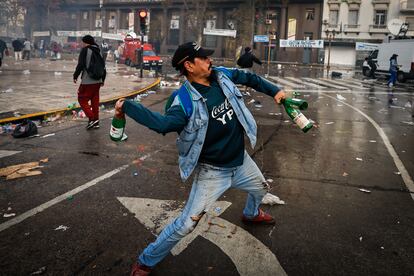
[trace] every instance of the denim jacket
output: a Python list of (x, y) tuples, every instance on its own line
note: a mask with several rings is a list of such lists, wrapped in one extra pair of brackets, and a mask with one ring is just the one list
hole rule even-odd
[[(157, 112), (153, 112), (141, 105), (132, 101), (125, 101), (123, 107), (123, 111), (129, 116), (139, 123), (144, 125), (157, 132), (164, 133), (180, 129), (177, 141), (177, 146), (179, 154), (179, 165), (181, 178), (184, 182), (191, 175), (198, 162), (204, 143), (208, 127), (209, 117), (207, 106), (203, 97), (187, 80), (184, 85), (191, 95), (193, 106), (191, 116), (187, 119), (182, 119), (178, 123), (178, 117), (170, 116), (173, 114), (163, 115)], [(241, 70), (221, 67), (212, 68), (217, 75), (217, 80), (225, 96), (230, 103), (238, 119), (250, 141), (251, 146), (254, 147), (256, 143), (257, 126), (253, 116), (244, 103), (242, 95), (234, 83), (247, 85), (270, 96), (274, 96), (279, 90), (277, 86), (262, 78), (251, 73), (247, 73)], [(181, 104), (177, 96), (170, 107), (174, 107)], [(183, 111), (181, 116), (185, 116)]]
[[(184, 84), (191, 94), (193, 102), (193, 112), (188, 123), (180, 134), (177, 140), (177, 145), (179, 153), (179, 164), (181, 177), (184, 181), (190, 176), (197, 164), (204, 142), (208, 126), (209, 119), (207, 107), (203, 97), (200, 94), (187, 80)], [(241, 93), (234, 83), (229, 78), (220, 68), (215, 68), (217, 75), (217, 79), (219, 84), (222, 89), (224, 94), (229, 101), (250, 142), (253, 149), (256, 143), (257, 126), (253, 116), (246, 106)], [(279, 89), (275, 86), (275, 94)]]

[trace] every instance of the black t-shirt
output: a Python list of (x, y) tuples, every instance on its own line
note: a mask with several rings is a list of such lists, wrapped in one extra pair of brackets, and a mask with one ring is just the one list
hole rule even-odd
[(207, 100), (206, 103), (209, 114), (209, 123), (203, 148), (198, 162), (210, 164), (214, 166), (230, 168), (242, 165), (244, 154), (244, 135), (243, 128), (236, 116), (233, 109), (216, 80), (211, 80), (210, 86), (206, 86), (195, 82), (192, 83), (193, 87)]

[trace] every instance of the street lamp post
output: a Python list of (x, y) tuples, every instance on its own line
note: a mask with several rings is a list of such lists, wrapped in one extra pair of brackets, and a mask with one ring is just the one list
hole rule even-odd
[(327, 71), (327, 77), (329, 77), (330, 65), (330, 61), (331, 47), (331, 43), (332, 41), (335, 37), (336, 33), (335, 29), (329, 30), (331, 29), (326, 28), (325, 31), (325, 33), (328, 38), (328, 54)]

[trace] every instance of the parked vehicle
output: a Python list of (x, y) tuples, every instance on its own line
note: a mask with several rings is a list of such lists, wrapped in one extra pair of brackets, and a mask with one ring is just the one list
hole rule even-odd
[[(139, 55), (141, 50), (141, 42), (138, 38), (126, 37), (124, 40), (124, 50), (122, 55), (120, 58), (120, 63), (124, 63), (127, 65), (134, 67), (140, 67), (140, 60), (141, 60)], [(155, 54), (152, 44), (145, 43), (142, 45), (143, 55), (143, 65), (144, 69), (161, 71), (163, 62), (161, 58)]]
[[(397, 78), (398, 82), (404, 82), (408, 79), (414, 79), (414, 39), (401, 39), (397, 40), (392, 40), (389, 42), (380, 44), (378, 50), (372, 51), (369, 57), (376, 61), (378, 66), (376, 72), (378, 74), (389, 75), (390, 57), (394, 54), (398, 55), (397, 61), (400, 66), (397, 74)], [(364, 75), (368, 71), (363, 71)]]

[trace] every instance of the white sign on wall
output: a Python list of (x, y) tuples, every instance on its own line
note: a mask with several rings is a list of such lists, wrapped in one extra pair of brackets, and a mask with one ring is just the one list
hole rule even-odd
[(323, 48), (324, 46), (324, 41), (322, 40), (280, 40), (280, 47), (284, 47), (303, 48)]
[(46, 36), (50, 36), (50, 31), (34, 31), (33, 34), (34, 37)]
[(222, 29), (210, 29), (204, 28), (203, 30), (203, 34), (206, 35), (224, 36), (232, 37), (235, 38), (237, 34), (237, 32), (236, 30)]
[(378, 44), (368, 43), (360, 42), (356, 42), (355, 46), (355, 50), (358, 51), (373, 51), (378, 49)]

